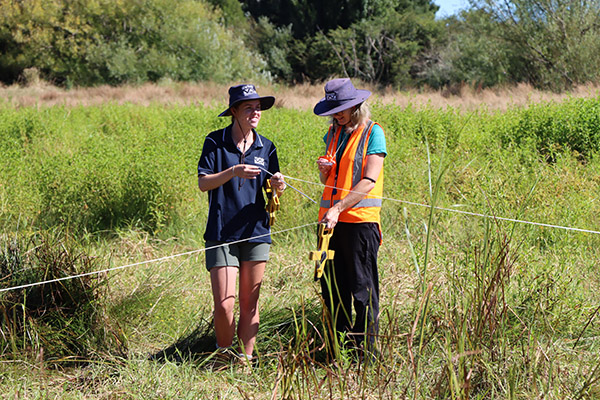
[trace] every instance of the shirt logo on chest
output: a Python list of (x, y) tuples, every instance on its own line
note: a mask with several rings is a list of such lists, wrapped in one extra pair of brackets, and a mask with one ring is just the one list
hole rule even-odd
[(255, 156), (254, 159), (254, 163), (256, 164), (264, 167), (265, 166), (265, 162), (264, 158)]

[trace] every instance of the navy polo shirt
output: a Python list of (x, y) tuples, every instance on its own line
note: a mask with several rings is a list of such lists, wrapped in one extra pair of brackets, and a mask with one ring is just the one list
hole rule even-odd
[[(266, 180), (272, 176), (261, 170), (260, 174), (254, 179), (246, 179), (234, 177), (221, 186), (208, 191), (209, 209), (206, 230), (204, 236), (205, 240), (228, 242), (251, 238), (250, 242), (259, 243), (271, 243), (269, 221), (269, 216), (265, 209), (265, 201), (262, 190)], [(260, 167), (273, 174), (280, 171), (275, 145), (268, 139), (254, 131), (255, 139), (251, 146), (243, 156), (243, 163), (241, 152), (234, 143), (231, 135), (232, 125), (212, 132), (206, 137), (198, 165), (198, 175), (207, 175), (219, 172), (238, 164), (252, 164)], [(254, 238), (261, 235), (267, 235), (262, 237)]]

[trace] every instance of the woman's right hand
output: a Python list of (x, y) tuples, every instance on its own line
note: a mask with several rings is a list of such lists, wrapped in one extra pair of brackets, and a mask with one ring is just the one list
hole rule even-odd
[(333, 166), (333, 163), (325, 158), (320, 157), (322, 158), (317, 159), (317, 163), (319, 171), (324, 177), (328, 176)]
[(234, 176), (245, 179), (255, 179), (259, 175), (261, 171), (258, 167), (254, 165), (242, 164), (238, 164), (233, 167), (232, 171)]

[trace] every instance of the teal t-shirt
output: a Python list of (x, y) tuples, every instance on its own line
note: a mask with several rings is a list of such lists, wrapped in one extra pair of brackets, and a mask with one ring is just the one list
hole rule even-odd
[[(385, 136), (382, 128), (378, 125), (374, 124), (372, 128), (371, 133), (367, 146), (367, 155), (376, 154), (383, 154), (385, 158), (387, 154)], [(338, 149), (336, 152), (336, 161), (339, 163), (342, 154), (347, 144), (350, 135), (345, 133), (342, 128), (341, 136)], [(327, 135), (326, 133), (323, 139), (326, 143), (327, 139)]]

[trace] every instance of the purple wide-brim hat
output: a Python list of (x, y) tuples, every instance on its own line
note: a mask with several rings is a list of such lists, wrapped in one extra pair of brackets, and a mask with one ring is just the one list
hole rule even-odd
[(271, 96), (259, 96), (254, 85), (250, 84), (243, 84), (230, 87), (229, 90), (229, 107), (218, 116), (231, 116), (231, 108), (241, 102), (251, 100), (259, 100), (261, 105), (261, 110), (266, 110), (272, 107), (275, 101), (275, 97)]
[(371, 95), (371, 91), (356, 89), (348, 78), (341, 78), (329, 81), (325, 86), (325, 97), (316, 104), (313, 111), (316, 115), (323, 116), (328, 116), (347, 109), (363, 102)]

